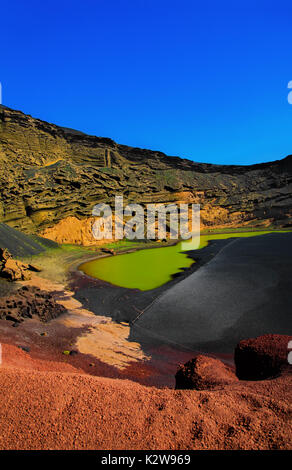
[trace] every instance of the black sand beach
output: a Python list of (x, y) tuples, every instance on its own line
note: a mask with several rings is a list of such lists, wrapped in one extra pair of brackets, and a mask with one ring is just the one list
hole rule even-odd
[(291, 300), (290, 293), (292, 286), (291, 272), (292, 258), (292, 233), (272, 233), (250, 238), (233, 238), (213, 241), (205, 249), (188, 252), (196, 261), (190, 268), (179, 274), (171, 281), (156, 289), (149, 291), (122, 288), (91, 278), (79, 272), (72, 274), (71, 285), (77, 299), (88, 309), (98, 315), (110, 316), (114, 321), (131, 323), (130, 340), (140, 342), (145, 348), (161, 346), (165, 344), (178, 349), (219, 353), (230, 353), (240, 339), (269, 333), (288, 334), (292, 331)]
[(292, 329), (292, 302), (291, 298), (292, 280), (291, 272), (292, 260), (292, 233), (274, 233), (256, 237), (235, 239), (226, 245), (211, 261), (189, 276), (168, 289), (139, 317), (132, 327), (131, 339), (154, 344), (169, 343), (188, 348), (216, 352), (230, 352), (239, 340), (269, 333), (290, 334)]
[(211, 240), (207, 246), (200, 250), (190, 250), (187, 255), (195, 261), (190, 267), (174, 275), (172, 280), (157, 288), (150, 290), (142, 291), (138, 289), (132, 289), (120, 287), (101, 280), (96, 279), (86, 275), (82, 272), (78, 271), (76, 262), (72, 267), (70, 278), (70, 286), (75, 292), (75, 296), (84, 306), (97, 315), (103, 315), (111, 317), (114, 321), (131, 323), (161, 295), (182, 280), (186, 278), (208, 262), (224, 247), (233, 241), (233, 238), (219, 240)]

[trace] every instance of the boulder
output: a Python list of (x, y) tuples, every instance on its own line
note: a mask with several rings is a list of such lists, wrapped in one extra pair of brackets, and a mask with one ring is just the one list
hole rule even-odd
[(38, 272), (41, 270), (39, 268), (30, 264), (25, 264), (18, 260), (13, 259), (9, 251), (5, 248), (0, 248), (0, 276), (5, 278), (11, 281), (23, 280), (27, 280), (31, 278), (31, 271)]
[(234, 357), (236, 368), (236, 374), (239, 379), (244, 380), (261, 380), (274, 377), (279, 375), (283, 369), (291, 369), (288, 363), (288, 343), (292, 340), (292, 336), (268, 334), (260, 337), (240, 341), (236, 347)]
[(102, 249), (101, 247), (101, 252), (108, 254), (115, 255), (116, 255), (115, 251), (112, 249), (108, 249), (110, 248), (103, 247)]
[(175, 376), (176, 382), (175, 389), (186, 389), (209, 390), (237, 382), (238, 380), (233, 371), (224, 364), (224, 363), (217, 359), (203, 355), (198, 355), (179, 368)]
[(27, 265), (29, 270), (33, 272), (41, 272), (41, 268), (35, 265), (29, 264)]
[(24, 280), (28, 280), (31, 278), (31, 274), (28, 269), (26, 265), (18, 261), (11, 258), (9, 258), (5, 263), (2, 268), (1, 271), (1, 276), (6, 278), (10, 280), (11, 281)]

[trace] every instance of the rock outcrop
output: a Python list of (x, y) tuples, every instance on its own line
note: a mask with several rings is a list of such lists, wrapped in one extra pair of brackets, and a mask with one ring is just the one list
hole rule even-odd
[(203, 355), (198, 355), (179, 368), (175, 376), (176, 382), (176, 389), (187, 389), (206, 390), (210, 390), (237, 382), (238, 380), (234, 372), (219, 360), (214, 358)]
[[(44, 122), (0, 105), (0, 221), (30, 233), (45, 233), (70, 216), (87, 221), (91, 216), (93, 206), (98, 202), (112, 203), (115, 194), (123, 194), (125, 202), (134, 202), (138, 203), (184, 201), (201, 203), (201, 224), (206, 227), (237, 226), (247, 224), (267, 225), (272, 222), (282, 227), (290, 223), (292, 200), (292, 156), (279, 161), (251, 166), (218, 165), (202, 164), (176, 157), (168, 157), (164, 153), (119, 145), (110, 139), (92, 136)], [(73, 236), (78, 239), (86, 238), (86, 234)], [(86, 224), (81, 230), (89, 230)], [(49, 238), (57, 237), (56, 233)]]
[(292, 373), (292, 367), (288, 361), (288, 344), (292, 340), (292, 336), (282, 335), (269, 334), (259, 337), (240, 341), (235, 349), (234, 358), (236, 369), (235, 373), (221, 361), (204, 355), (198, 355), (179, 368), (175, 376), (176, 382), (176, 389), (185, 389), (208, 390), (220, 388), (237, 382), (240, 380), (248, 380), (257, 381), (267, 379), (271, 379), (282, 374)]
[(244, 380), (261, 380), (274, 377), (280, 374), (282, 369), (288, 368), (292, 369), (291, 365), (288, 364), (288, 343), (292, 340), (292, 336), (267, 334), (259, 337), (240, 341), (236, 347), (234, 356), (236, 368), (236, 373), (239, 379)]
[(0, 298), (0, 319), (5, 319), (17, 324), (28, 318), (38, 317), (43, 322), (47, 322), (54, 318), (56, 318), (66, 311), (65, 307), (57, 303), (51, 293), (40, 289), (36, 287), (32, 287), (24, 286), (14, 293), (8, 296)]
[(18, 260), (13, 259), (8, 249), (4, 248), (0, 248), (0, 276), (7, 279), (11, 281), (23, 280), (27, 280), (31, 278), (31, 272), (38, 272), (41, 270), (34, 265), (24, 263)]

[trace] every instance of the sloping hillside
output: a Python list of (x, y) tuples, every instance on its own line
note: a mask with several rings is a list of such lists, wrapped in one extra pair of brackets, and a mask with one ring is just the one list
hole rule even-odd
[(48, 248), (57, 247), (57, 243), (38, 236), (29, 236), (15, 229), (10, 227), (6, 224), (0, 223), (0, 248), (7, 248), (12, 255), (18, 257), (22, 257), (34, 255), (38, 254), (44, 251)]
[(44, 122), (0, 105), (0, 221), (30, 233), (41, 233), (46, 229), (54, 226), (67, 217), (72, 216), (83, 219), (90, 217), (93, 205), (99, 202), (111, 202), (116, 193), (123, 194), (126, 201), (144, 203), (152, 201), (161, 202), (184, 200), (201, 203), (201, 219), (204, 226), (240, 225), (249, 221), (260, 223), (283, 225), (289, 224), (292, 205), (292, 156), (271, 163), (249, 166), (229, 166), (202, 164), (175, 157), (168, 157), (163, 153), (120, 145), (110, 139), (92, 136)]

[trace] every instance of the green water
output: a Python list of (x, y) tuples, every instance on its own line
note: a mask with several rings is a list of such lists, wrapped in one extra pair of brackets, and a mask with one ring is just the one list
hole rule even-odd
[[(197, 247), (196, 241), (191, 241), (180, 242), (176, 245), (166, 247), (140, 250), (135, 252), (97, 259), (83, 264), (79, 266), (79, 270), (90, 276), (110, 283), (119, 286), (129, 288), (136, 288), (144, 291), (156, 288), (164, 284), (172, 279), (172, 275), (179, 272), (184, 268), (190, 267), (195, 261), (191, 259), (183, 252)], [(199, 249), (205, 247), (210, 240), (227, 239), (233, 237), (246, 237), (262, 235), (271, 232), (267, 231), (258, 231), (256, 232), (247, 232), (201, 235), (200, 240)]]

